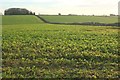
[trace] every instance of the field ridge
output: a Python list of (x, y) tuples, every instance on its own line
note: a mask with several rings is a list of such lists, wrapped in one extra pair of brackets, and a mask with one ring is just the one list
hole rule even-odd
[[(59, 22), (55, 21), (57, 22), (53, 21), (55, 20), (51, 21), (53, 20), (49, 21), (49, 19), (45, 18), (45, 17), (40, 15), (36, 15), (36, 16), (46, 23), (53, 24), (58, 24), (71, 25), (84, 25), (97, 26), (118, 26), (120, 23), (119, 24), (117, 20), (117, 22), (109, 23), (95, 22), (91, 21), (87, 22), (64, 22), (60, 21), (62, 22), (58, 21)], [(66, 15), (65, 17), (67, 17)], [(51, 17), (52, 17), (52, 16), (51, 15)], [(69, 16), (68, 15), (68, 17), (69, 17)]]

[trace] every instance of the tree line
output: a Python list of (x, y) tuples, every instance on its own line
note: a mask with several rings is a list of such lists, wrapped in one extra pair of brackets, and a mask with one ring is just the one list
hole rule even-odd
[(4, 15), (35, 15), (35, 12), (30, 11), (24, 8), (10, 8), (4, 11)]

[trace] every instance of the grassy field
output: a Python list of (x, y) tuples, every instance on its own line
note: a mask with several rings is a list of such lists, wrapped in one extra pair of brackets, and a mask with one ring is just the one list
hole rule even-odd
[[(2, 35), (3, 40), (2, 43), (3, 56), (2, 54), (3, 62), (3, 78), (56, 78), (118, 78), (119, 74), (118, 73), (118, 40), (118, 28), (116, 27), (108, 26), (110, 27), (100, 26), (92, 26), (66, 25), (62, 25), (46, 24), (36, 18), (37, 17), (31, 16), (3, 16), (3, 31)], [(20, 19), (23, 22), (19, 22)]]
[(67, 23), (71, 23), (84, 22), (93, 22), (106, 23), (117, 23), (118, 21), (118, 17), (116, 16), (110, 16), (112, 17), (108, 16), (109, 17), (101, 16), (56, 16), (58, 15), (54, 16), (49, 16), (51, 15), (47, 16), (41, 16), (41, 17), (50, 22), (56, 22)]
[[(35, 16), (25, 15), (21, 16), (23, 15), (19, 16), (20, 15), (16, 16), (12, 15), (13, 16), (3, 16), (3, 25), (11, 25), (24, 24), (37, 24), (42, 23), (42, 21), (36, 17)], [(12, 19), (11, 20), (11, 18), (12, 18)]]

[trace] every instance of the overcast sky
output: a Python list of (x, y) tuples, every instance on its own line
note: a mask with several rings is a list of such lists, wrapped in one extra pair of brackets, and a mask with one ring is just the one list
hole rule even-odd
[(102, 15), (108, 15), (112, 13), (114, 14), (118, 14), (118, 4), (119, 0), (0, 0), (0, 12), (2, 12), (3, 13), (5, 9), (12, 8), (25, 8), (32, 11), (36, 12), (38, 15), (38, 13), (43, 14), (59, 14), (57, 13), (66, 14), (86, 14), (93, 15), (91, 14)]

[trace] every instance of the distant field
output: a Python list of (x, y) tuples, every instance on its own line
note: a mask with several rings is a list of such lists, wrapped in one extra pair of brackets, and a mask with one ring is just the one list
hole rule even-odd
[(118, 61), (118, 53), (119, 55), (118, 48), (118, 27), (114, 27), (110, 26), (109, 27), (103, 26), (93, 26), (71, 25), (64, 25), (48, 24), (44, 23), (36, 17), (34, 16), (3, 16), (3, 20), (2, 43), (2, 77), (5, 78), (118, 78), (119, 74)]
[(34, 16), (28, 15), (24, 15), (18, 16), (12, 15), (14, 16), (3, 16), (3, 25), (13, 25), (17, 24), (15, 25), (20, 24), (38, 24), (42, 22), (41, 20)]
[(51, 15), (47, 16), (41, 16), (41, 17), (50, 22), (54, 22), (67, 23), (71, 23), (84, 22), (93, 22), (106, 23), (117, 23), (118, 22), (118, 18), (115, 16), (108, 17), (102, 16), (56, 16), (58, 15), (54, 16), (49, 16)]

